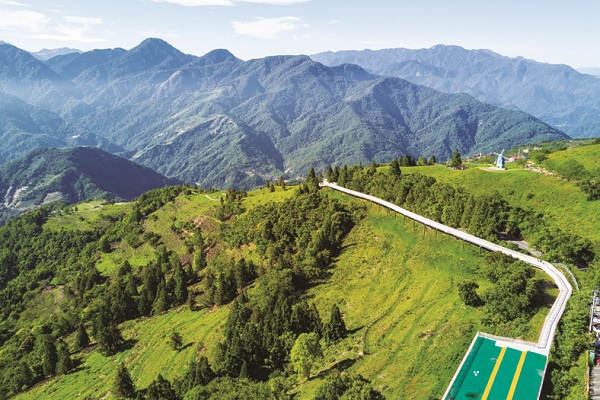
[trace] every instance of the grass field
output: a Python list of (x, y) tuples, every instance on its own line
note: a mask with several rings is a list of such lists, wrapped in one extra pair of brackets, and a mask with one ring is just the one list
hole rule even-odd
[[(30, 390), (17, 396), (16, 399), (69, 399), (90, 397), (96, 399), (104, 398), (110, 391), (117, 367), (123, 361), (127, 366), (137, 387), (144, 388), (160, 374), (170, 380), (185, 371), (190, 362), (202, 355), (212, 356), (209, 350), (214, 348), (219, 338), (221, 328), (226, 318), (228, 307), (224, 307), (210, 311), (193, 312), (184, 309), (172, 311), (155, 317), (125, 322), (122, 327), (123, 335), (130, 344), (130, 348), (112, 357), (105, 357), (95, 351), (76, 354), (83, 362), (81, 366), (67, 375), (42, 383)], [(173, 330), (177, 330), (183, 337), (184, 348), (180, 351), (173, 350), (168, 343), (168, 337)]]
[[(566, 232), (570, 232), (592, 240), (596, 246), (600, 246), (600, 219), (589, 217), (593, 215), (600, 215), (600, 201), (588, 201), (586, 194), (573, 184), (556, 177), (549, 176), (519, 168), (516, 164), (509, 164), (509, 169), (505, 171), (489, 171), (478, 165), (470, 165), (466, 171), (454, 171), (442, 165), (423, 167), (402, 167), (402, 173), (408, 174), (417, 172), (426, 175), (432, 176), (441, 181), (462, 186), (472, 193), (477, 194), (489, 193), (491, 189), (496, 189), (511, 204), (543, 214), (562, 230)], [(572, 156), (579, 161), (590, 160), (591, 154), (600, 151), (600, 145), (595, 145), (575, 148), (551, 154), (557, 160)], [(596, 164), (600, 158), (596, 158)]]
[[(319, 308), (322, 316), (326, 316), (332, 303), (337, 303), (344, 315), (347, 325), (354, 333), (334, 349), (328, 351), (321, 373), (336, 364), (341, 367), (360, 374), (367, 378), (390, 399), (397, 398), (410, 399), (439, 398), (444, 392), (477, 331), (481, 329), (482, 311), (463, 305), (458, 296), (455, 284), (465, 279), (476, 279), (483, 291), (489, 283), (478, 277), (483, 260), (476, 248), (434, 231), (426, 230), (410, 221), (390, 215), (373, 205), (367, 218), (351, 232), (345, 243), (345, 248), (330, 279), (309, 292)], [(299, 399), (310, 399), (323, 378), (323, 373), (318, 377), (298, 387)], [(532, 321), (529, 334), (522, 339), (536, 340), (547, 309), (542, 309)]]
[(44, 225), (44, 229), (88, 230), (101, 226), (109, 225), (111, 218), (119, 219), (131, 210), (131, 203), (121, 203), (109, 205), (104, 205), (105, 201), (99, 200), (98, 201), (82, 202), (72, 206), (68, 207), (69, 212), (63, 210), (58, 212)]
[[(423, 399), (442, 395), (475, 334), (481, 327), (482, 310), (465, 307), (459, 299), (454, 285), (467, 278), (478, 280), (481, 292), (490, 284), (478, 275), (483, 262), (478, 248), (430, 230), (371, 205), (367, 216), (345, 239), (344, 248), (329, 278), (309, 290), (307, 296), (316, 303), (323, 318), (327, 318), (332, 303), (338, 304), (352, 333), (346, 340), (325, 350), (325, 359), (313, 372), (321, 372), (318, 376), (295, 387), (299, 399), (309, 399), (322, 383), (327, 371), (334, 366), (361, 374), (367, 378), (389, 398)], [(130, 344), (128, 349), (112, 357), (104, 357), (95, 351), (75, 355), (83, 360), (81, 366), (70, 374), (41, 384), (17, 397), (21, 399), (72, 398), (107, 398), (117, 366), (122, 360), (126, 363), (138, 388), (144, 388), (160, 373), (169, 380), (185, 371), (190, 361), (203, 354), (211, 359), (229, 308), (223, 307), (210, 312), (191, 312), (184, 307), (155, 317), (126, 322), (121, 327)], [(183, 227), (186, 222), (202, 219), (218, 224), (212, 215), (219, 193), (203, 194), (181, 197), (155, 213), (156, 217), (148, 218), (146, 228), (159, 234), (169, 249), (181, 252), (184, 234), (176, 234), (170, 226)], [(100, 259), (99, 264), (106, 275), (126, 258), (142, 265), (152, 254), (152, 249), (146, 244), (134, 250), (123, 244)], [(263, 189), (251, 192), (245, 202), (246, 207), (260, 206), (268, 201), (282, 201), (293, 194), (293, 188), (284, 192), (278, 188), (273, 194)], [(180, 353), (168, 346), (168, 335), (176, 328), (183, 336), (185, 347)], [(530, 332), (524, 339), (535, 340), (547, 309), (543, 309), (532, 319)], [(343, 201), (356, 201), (348, 196), (330, 190), (328, 194)], [(77, 213), (88, 212), (83, 209), (67, 217), (80, 221)], [(239, 251), (246, 252), (251, 259), (254, 255), (251, 247)]]

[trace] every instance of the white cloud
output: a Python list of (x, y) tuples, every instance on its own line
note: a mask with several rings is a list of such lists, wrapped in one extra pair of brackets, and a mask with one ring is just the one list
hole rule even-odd
[(27, 5), (14, 0), (0, 0), (0, 4), (4, 5), (15, 6), (28, 7), (32, 7), (29, 5)]
[(267, 4), (268, 5), (291, 5), (303, 3), (311, 0), (150, 0), (154, 2), (177, 4), (176, 5), (191, 7), (204, 6), (230, 6), (241, 3)]
[(260, 4), (279, 5), (290, 5), (302, 3), (307, 2), (312, 0), (236, 0), (236, 2), (240, 2), (251, 3)]
[(337, 24), (341, 22), (339, 19), (335, 19), (337, 20), (332, 20), (327, 23), (330, 25), (332, 25)]
[(89, 31), (102, 23), (102, 19), (94, 17), (66, 16), (62, 16), (60, 24), (54, 25), (50, 31), (33, 35), (30, 37), (38, 39), (61, 41), (68, 41), (80, 43), (95, 43), (105, 41), (104, 39), (100, 39), (88, 36)]
[(165, 3), (169, 3), (184, 6), (190, 7), (201, 6), (229, 6), (233, 5), (233, 0), (151, 0), (154, 2)]
[(0, 10), (0, 31), (17, 30), (23, 30), (29, 32), (37, 32), (42, 30), (46, 25), (50, 19), (44, 14), (31, 11), (20, 11)]
[(276, 39), (280, 33), (291, 32), (304, 28), (308, 28), (308, 24), (303, 23), (302, 19), (297, 17), (280, 17), (278, 18), (264, 18), (253, 21), (231, 21), (235, 32), (239, 34), (269, 39)]
[(62, 18), (64, 22), (87, 25), (100, 24), (102, 23), (102, 18), (88, 17), (70, 16), (66, 16)]

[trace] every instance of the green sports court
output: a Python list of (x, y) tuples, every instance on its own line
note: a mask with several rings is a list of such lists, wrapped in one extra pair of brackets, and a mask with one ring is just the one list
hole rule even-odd
[(547, 356), (534, 352), (499, 346), (496, 340), (485, 338), (477, 335), (446, 395), (443, 400), (497, 400), (501, 399), (528, 400), (534, 400), (538, 398), (547, 361)]

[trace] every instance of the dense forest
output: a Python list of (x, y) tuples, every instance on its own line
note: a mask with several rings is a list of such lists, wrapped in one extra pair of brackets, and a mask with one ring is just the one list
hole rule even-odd
[[(219, 206), (218, 215), (225, 222), (216, 237), (207, 240), (199, 227), (188, 233), (187, 249), (194, 255), (193, 262), (182, 265), (178, 256), (168, 250), (156, 235), (143, 231), (142, 222), (156, 210), (182, 193), (202, 193), (194, 188), (179, 186), (148, 192), (139, 198), (128, 215), (100, 230), (89, 232), (48, 231), (41, 228), (51, 212), (46, 207), (15, 219), (0, 230), (2, 241), (1, 298), (2, 322), (1, 385), (3, 398), (9, 397), (47, 378), (67, 373), (79, 364), (74, 353), (92, 345), (104, 355), (115, 354), (128, 346), (119, 329), (119, 323), (136, 318), (155, 315), (182, 304), (198, 309), (232, 303), (215, 361), (211, 364), (205, 356), (189, 366), (188, 372), (174, 382), (159, 377), (149, 386), (136, 391), (125, 365), (119, 369), (113, 390), (116, 395), (149, 399), (253, 398), (285, 398), (295, 375), (310, 378), (312, 364), (325, 347), (340, 340), (347, 334), (344, 320), (336, 306), (322, 318), (315, 306), (302, 296), (304, 289), (325, 275), (340, 247), (344, 237), (363, 214), (363, 208), (344, 205), (319, 193), (314, 176), (300, 187), (294, 197), (280, 204), (274, 203), (245, 212), (242, 202), (246, 192), (229, 190)], [(109, 277), (104, 276), (93, 266), (100, 253), (109, 252), (118, 241), (126, 241), (134, 247), (146, 240), (155, 244), (155, 260), (141, 268), (134, 268), (126, 261)], [(68, 300), (62, 309), (26, 329), (19, 329), (26, 299), (61, 282), (62, 293)], [(382, 397), (362, 377), (337, 375), (330, 378), (318, 398), (337, 398), (345, 393), (357, 393), (375, 399)], [(217, 244), (233, 248), (253, 243), (259, 248), (260, 260), (227, 259), (218, 255), (207, 258), (208, 249)], [(170, 339), (174, 350), (182, 346), (181, 338), (175, 331)], [(199, 281), (200, 292), (188, 292), (189, 285)], [(75, 338), (70, 349), (63, 339), (74, 334)]]

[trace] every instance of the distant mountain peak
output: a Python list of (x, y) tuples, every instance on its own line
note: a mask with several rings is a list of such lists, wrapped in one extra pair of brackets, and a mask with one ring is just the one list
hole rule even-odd
[(240, 60), (231, 53), (231, 52), (226, 49), (216, 49), (207, 53), (203, 56), (201, 57), (204, 58), (209, 59), (214, 61), (214, 63), (218, 63), (228, 61), (238, 61)]
[(57, 56), (65, 55), (73, 53), (82, 53), (82, 51), (77, 49), (66, 47), (50, 49), (44, 48), (36, 52), (30, 52), (33, 56), (40, 60), (45, 61)]
[(131, 49), (130, 52), (139, 52), (154, 51), (173, 52), (182, 53), (167, 42), (162, 39), (158, 38), (148, 38), (143, 40), (140, 44)]

